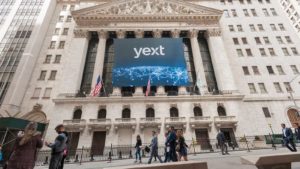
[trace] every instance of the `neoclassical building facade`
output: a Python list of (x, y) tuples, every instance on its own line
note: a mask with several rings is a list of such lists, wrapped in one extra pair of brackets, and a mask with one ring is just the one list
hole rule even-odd
[[(187, 140), (197, 140), (203, 149), (215, 144), (214, 140), (218, 130), (222, 130), (230, 141), (236, 141), (235, 137), (267, 135), (272, 132), (281, 133), (280, 123), (292, 124), (299, 121), (297, 114), (299, 98), (298, 68), (300, 64), (298, 51), (300, 40), (296, 32), (289, 23), (279, 2), (260, 0), (240, 1), (214, 0), (195, 0), (191, 1), (175, 0), (118, 0), (112, 1), (90, 0), (59, 0), (46, 2), (48, 6), (46, 18), (40, 25), (44, 28), (36, 31), (26, 54), (31, 57), (23, 57), (1, 108), (1, 115), (5, 117), (9, 116), (46, 121), (48, 128), (45, 137), (50, 140), (55, 137), (53, 127), (62, 123), (71, 134), (72, 149), (83, 146), (98, 149), (102, 153), (105, 146), (116, 145), (133, 145), (138, 134), (142, 137), (144, 143), (149, 143), (153, 129), (159, 133), (159, 142), (164, 143), (164, 134), (170, 126), (183, 130)], [(145, 96), (146, 87), (115, 87), (112, 83), (112, 73), (114, 62), (114, 40), (129, 38), (182, 38), (186, 63), (191, 86), (151, 86), (150, 96)], [(103, 78), (103, 86), (99, 97), (92, 97), (88, 95), (94, 86), (98, 75)]]

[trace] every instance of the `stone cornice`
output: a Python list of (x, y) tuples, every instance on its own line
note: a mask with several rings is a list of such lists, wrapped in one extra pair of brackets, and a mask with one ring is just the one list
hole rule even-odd
[(221, 36), (221, 32), (222, 33), (220, 28), (216, 28), (212, 29), (209, 29), (205, 32), (205, 36), (206, 38), (211, 37)]
[(74, 38), (90, 38), (90, 34), (89, 31), (86, 30), (76, 29), (72, 32), (74, 33)]

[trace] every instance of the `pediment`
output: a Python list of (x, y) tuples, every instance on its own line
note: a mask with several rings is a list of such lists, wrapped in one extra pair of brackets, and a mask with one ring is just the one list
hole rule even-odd
[(107, 3), (103, 4), (78, 10), (72, 12), (73, 17), (76, 23), (80, 25), (87, 20), (100, 20), (104, 22), (112, 22), (117, 21), (128, 22), (132, 21), (133, 22), (139, 21), (137, 22), (156, 22), (169, 20), (172, 21), (194, 21), (206, 19), (207, 20), (219, 20), (221, 17), (223, 12), (219, 10), (178, 0), (117, 0)]

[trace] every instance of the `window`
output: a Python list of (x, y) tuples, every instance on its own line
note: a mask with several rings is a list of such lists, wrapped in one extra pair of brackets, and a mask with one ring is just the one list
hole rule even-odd
[(259, 37), (255, 37), (256, 44), (262, 44)]
[(122, 118), (128, 119), (131, 118), (131, 112), (129, 108), (126, 108), (122, 110)]
[(71, 22), (72, 20), (72, 16), (67, 16), (67, 18), (66, 22)]
[(290, 37), (291, 36), (285, 36), (285, 38), (288, 44), (289, 42), (290, 44), (293, 43)]
[(247, 18), (248, 17), (250, 16), (247, 9), (243, 9), (244, 14)]
[(289, 92), (293, 92), (293, 90), (289, 82), (284, 82), (284, 85), (288, 93)]
[(243, 44), (248, 44), (247, 39), (248, 38), (243, 37), (242, 40)]
[(194, 110), (194, 115), (195, 117), (199, 117), (203, 116), (202, 110), (201, 107), (197, 106), (195, 108), (194, 106), (193, 112)]
[(67, 7), (67, 5), (63, 5), (62, 10), (62, 11), (66, 11)]
[(230, 17), (228, 10), (224, 10), (223, 12), (226, 18), (227, 16), (227, 18)]
[(271, 56), (276, 56), (276, 54), (273, 48), (268, 48), (269, 52)]
[(253, 56), (251, 49), (246, 49), (247, 56)]
[(267, 56), (266, 52), (264, 48), (259, 48), (259, 49), (261, 56), (265, 57), (266, 56)]
[(51, 60), (52, 55), (46, 55), (46, 57), (44, 63), (44, 64), (48, 64), (52, 61)]
[(38, 80), (45, 80), (46, 75), (47, 71), (43, 70), (41, 72)]
[(61, 35), (68, 35), (69, 28), (64, 28), (63, 30), (63, 34)]
[(170, 107), (170, 117), (179, 117), (178, 109), (176, 107), (172, 107), (171, 109)]
[(52, 88), (46, 88), (44, 94), (43, 98), (50, 98), (52, 90)]
[(265, 16), (270, 16), (266, 8), (262, 9), (263, 12)]
[(294, 74), (299, 74), (299, 71), (296, 65), (290, 65), (291, 68)]
[(63, 22), (64, 20), (64, 16), (59, 16), (59, 22)]
[(234, 26), (233, 25), (229, 25), (229, 28), (230, 32), (234, 32), (235, 30), (234, 31)]
[(224, 107), (222, 106), (218, 106), (217, 111), (218, 111), (218, 115), (221, 116), (226, 116), (226, 111)]
[(73, 119), (77, 120), (81, 119), (82, 115), (82, 110), (79, 108), (78, 108), (74, 111), (73, 115)]
[(295, 55), (299, 55), (299, 54), (296, 48), (294, 47), (292, 48), (291, 49), (293, 54)]
[(277, 65), (276, 67), (279, 74), (280, 75), (285, 75), (285, 73), (281, 65)]
[(251, 94), (256, 93), (257, 93), (254, 83), (248, 83), (248, 86)]
[(281, 31), (285, 31), (285, 28), (283, 24), (278, 24), (279, 28)]
[(237, 25), (237, 28), (239, 32), (243, 32), (243, 30), (242, 25)]
[(155, 117), (155, 113), (154, 109), (150, 107), (151, 108), (147, 108), (146, 111), (146, 118), (154, 118)]
[(249, 25), (251, 31), (253, 32), (256, 31), (255, 26), (252, 24)]
[(260, 31), (264, 31), (264, 28), (262, 24), (258, 24), (258, 28)]
[(267, 118), (271, 118), (271, 115), (268, 108), (267, 107), (263, 107), (262, 109), (265, 117)]
[(60, 28), (55, 28), (54, 35), (59, 35), (60, 31)]
[(251, 12), (253, 16), (257, 16), (256, 10), (255, 9), (251, 9)]
[(73, 11), (75, 9), (75, 5), (71, 5), (70, 7), (70, 11)]
[(274, 84), (275, 89), (277, 93), (282, 93), (283, 92), (281, 87), (280, 84), (281, 83), (276, 82), (272, 83)]
[(55, 49), (56, 43), (56, 41), (51, 41), (50, 44), (49, 49)]
[(54, 70), (52, 71), (51, 71), (50, 75), (49, 80), (55, 80), (57, 72), (58, 71)]
[(32, 98), (39, 98), (40, 96), (41, 90), (43, 89), (39, 88), (35, 88), (35, 90), (34, 90)]
[(252, 66), (253, 73), (256, 75), (260, 75), (260, 73), (258, 67), (259, 66)]
[(238, 45), (239, 43), (238, 38), (233, 38), (233, 41), (235, 45)]
[(64, 49), (65, 43), (65, 41), (60, 41), (58, 49)]
[(265, 44), (270, 44), (269, 38), (267, 37), (263, 37)]
[(235, 9), (231, 9), (231, 12), (233, 17), (237, 17), (238, 16), (237, 13)]
[(264, 83), (258, 83), (261, 93), (267, 93), (267, 91)]
[(273, 31), (277, 31), (277, 29), (275, 25), (276, 24), (270, 24), (271, 30)]
[(272, 67), (273, 66), (266, 66), (269, 73), (269, 74), (274, 75), (275, 73)]
[(289, 52), (287, 48), (282, 48), (282, 50), (285, 56), (290, 56)]
[(283, 44), (284, 43), (281, 37), (279, 36), (276, 37), (276, 38), (279, 44)]
[(274, 8), (270, 8), (270, 10), (273, 16), (277, 16), (278, 15), (275, 9)]
[(239, 57), (243, 57), (244, 55), (241, 49), (237, 49), (236, 48), (237, 54)]
[(60, 63), (61, 57), (61, 55), (56, 55), (55, 58), (54, 63)]
[(244, 73), (244, 75), (250, 75), (250, 74), (249, 70), (247, 66), (243, 66), (242, 68)]
[(100, 119), (106, 119), (107, 112), (106, 109), (103, 108), (99, 110), (98, 113), (97, 118)]

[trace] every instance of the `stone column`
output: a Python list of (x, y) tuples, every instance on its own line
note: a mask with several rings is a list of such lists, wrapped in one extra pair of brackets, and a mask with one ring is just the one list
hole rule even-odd
[(211, 29), (207, 30), (205, 36), (206, 36), (210, 52), (213, 65), (215, 74), (218, 84), (218, 86), (219, 90), (224, 91), (224, 90), (237, 92), (237, 89), (235, 81), (232, 72), (229, 60), (226, 51), (225, 46), (223, 40), (221, 36), (221, 31), (218, 27), (218, 29)]
[[(192, 52), (193, 56), (195, 69), (196, 73), (196, 82), (199, 81), (201, 85), (200, 87), (198, 86), (197, 86), (200, 91), (201, 95), (203, 95), (208, 91), (207, 88), (207, 83), (205, 75), (203, 62), (202, 58), (198, 41), (198, 30), (190, 30), (189, 32), (189, 36), (191, 43)], [(194, 83), (193, 85), (195, 85)]]
[(106, 41), (108, 37), (107, 35), (108, 35), (106, 31), (101, 30), (101, 31), (98, 32), (99, 42), (98, 41), (97, 53), (95, 63), (93, 77), (92, 81), (91, 88), (94, 88), (96, 83), (97, 77), (100, 75), (101, 78), (103, 78), (103, 73), (104, 59), (105, 55)]
[[(186, 95), (187, 93), (186, 87), (184, 86), (179, 86), (178, 89), (178, 94), (181, 95)], [(179, 38), (180, 36), (180, 30), (176, 29), (171, 31), (172, 38)]]
[[(112, 96), (121, 96), (121, 88), (119, 87), (113, 87), (113, 91)], [(122, 30), (118, 30), (117, 32), (116, 30), (117, 38), (121, 39), (124, 39), (125, 38), (125, 34), (126, 32)]]
[[(144, 95), (143, 92), (143, 87), (135, 87), (135, 91), (134, 96), (143, 96)], [(135, 31), (135, 37), (139, 39), (144, 37), (144, 31), (140, 30), (136, 30), (138, 31)], [(144, 84), (147, 85), (147, 83)]]
[[(161, 96), (166, 95), (165, 91), (164, 86), (159, 86), (158, 85), (156, 94)], [(156, 38), (161, 38), (162, 32), (163, 31), (156, 29), (158, 30), (154, 30), (153, 33), (153, 37)]]

